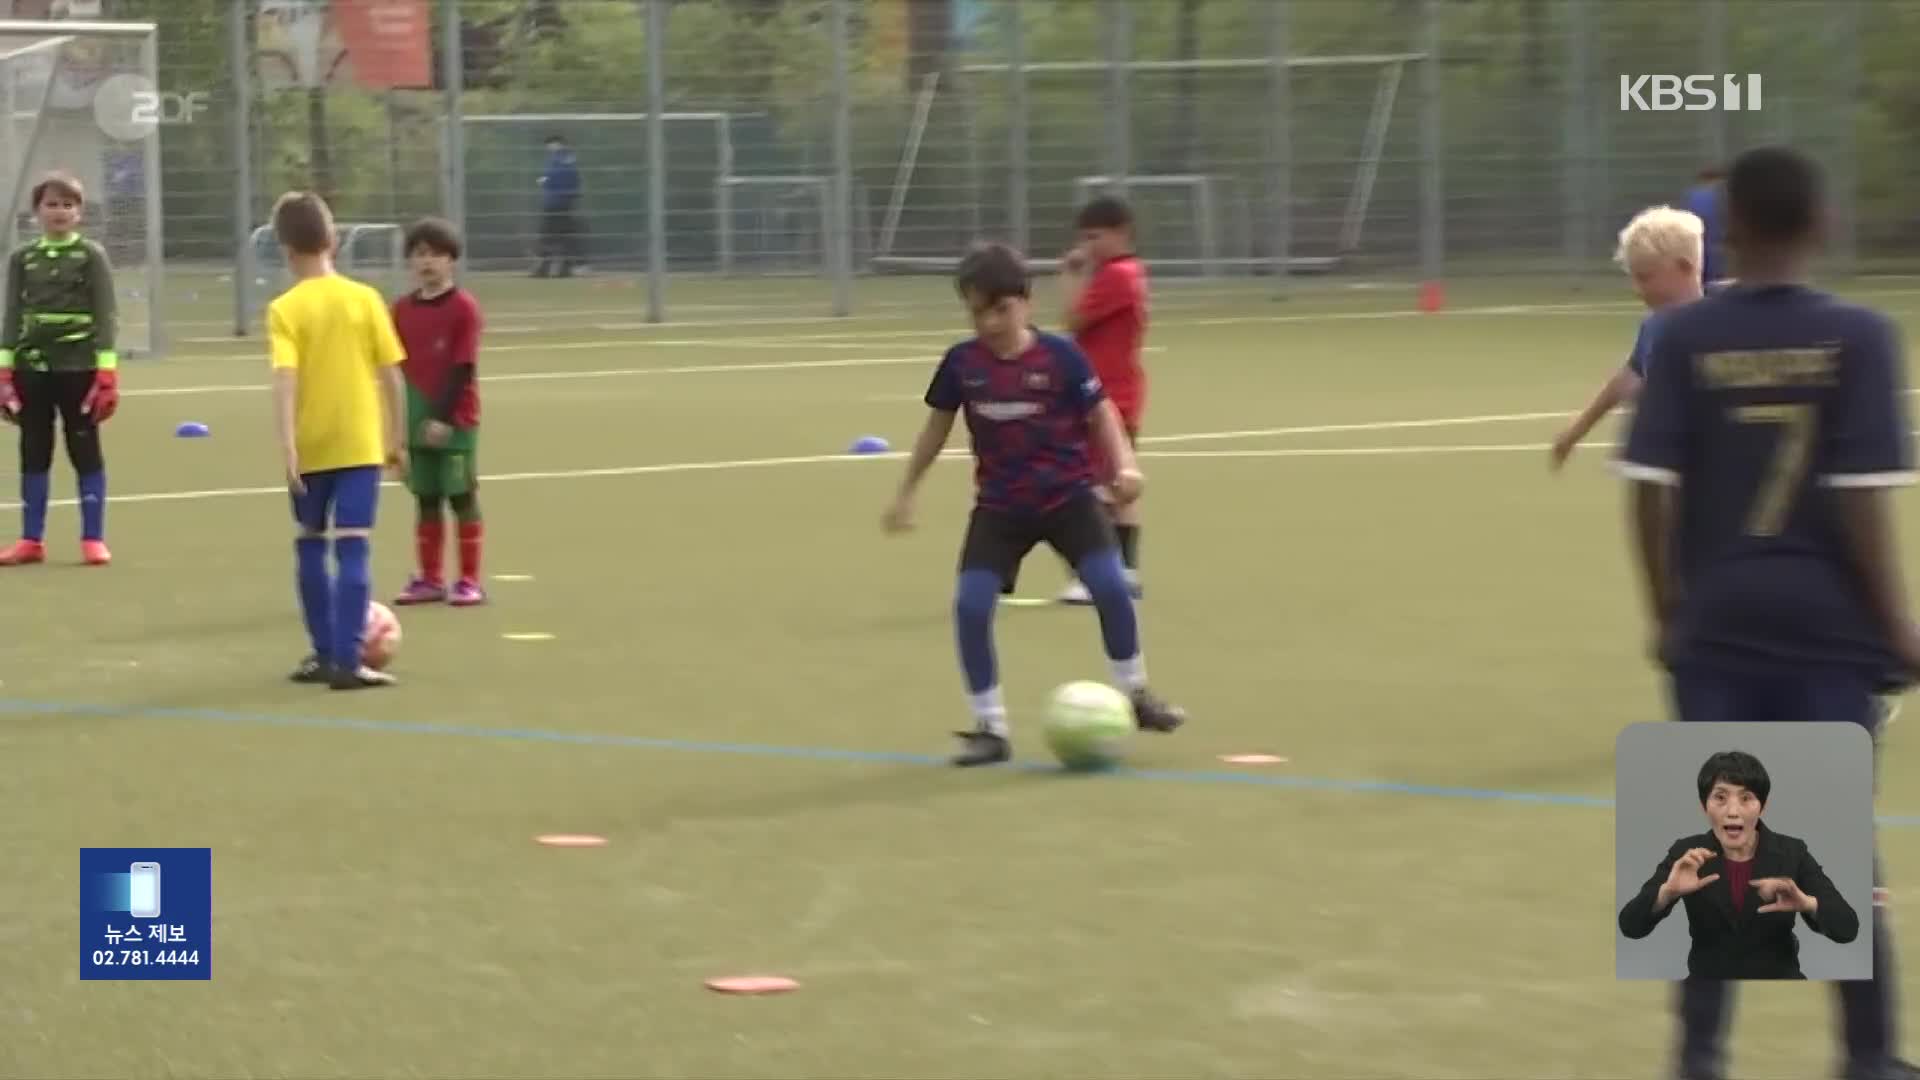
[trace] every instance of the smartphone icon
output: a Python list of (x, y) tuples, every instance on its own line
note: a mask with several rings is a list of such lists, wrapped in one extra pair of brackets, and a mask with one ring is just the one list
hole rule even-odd
[(129, 891), (130, 913), (134, 918), (157, 918), (161, 912), (161, 866), (155, 862), (137, 862), (130, 865), (130, 886)]

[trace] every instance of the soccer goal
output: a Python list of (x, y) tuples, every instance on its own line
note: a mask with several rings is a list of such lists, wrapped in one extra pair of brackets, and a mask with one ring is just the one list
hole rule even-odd
[[(1429, 60), (1421, 53), (1292, 56), (1284, 61), (1291, 93), (1285, 163), (1289, 194), (1283, 205), (1274, 199), (1273, 119), (1265, 108), (1275, 64), (1269, 57), (1127, 61), (1132, 143), (1125, 185), (1130, 200), (1147, 200), (1135, 217), (1142, 229), (1160, 233), (1141, 245), (1152, 265), (1205, 275), (1266, 272), (1277, 265), (1271, 241), (1283, 219), (1289, 228), (1288, 272), (1329, 272), (1366, 248), (1367, 228), (1383, 178), (1403, 201), (1415, 182), (1402, 155), (1391, 153), (1394, 119), (1405, 69)], [(1111, 64), (1092, 60), (967, 64), (955, 68), (952, 79), (925, 79), (906, 123), (874, 269), (910, 273), (949, 270), (961, 245), (983, 233), (1010, 232), (1039, 252), (1070, 242), (1072, 208), (1101, 184), (1083, 173), (1089, 165), (1106, 162), (1107, 105), (1101, 83)], [(1188, 102), (1188, 117), (1170, 110), (1176, 101)], [(949, 129), (932, 134), (938, 116), (946, 116)], [(1036, 258), (1035, 268), (1049, 267), (1055, 260)]]
[[(541, 234), (539, 178), (545, 166), (547, 138), (562, 137), (575, 155), (583, 185), (575, 214), (584, 235), (578, 238), (590, 264), (634, 267), (645, 264), (649, 167), (647, 131), (650, 113), (581, 113), (474, 114), (461, 117), (462, 153), (447, 181), (459, 185), (463, 200), (446, 199), (445, 205), (464, 205), (467, 258), (473, 266), (526, 264), (539, 255)], [(719, 198), (734, 170), (733, 116), (724, 112), (662, 112), (666, 149), (665, 174), (669, 218), (681, 227), (668, 235), (670, 260), (711, 265), (718, 260), (727, 214)]]
[(717, 184), (717, 203), (721, 207), (719, 244), (721, 273), (784, 273), (807, 272), (830, 273), (828, 240), (833, 227), (828, 178), (806, 175), (727, 177)]
[[(409, 288), (410, 283), (404, 247), (404, 226), (389, 222), (336, 222), (337, 245), (334, 255), (336, 269), (344, 275), (379, 289), (389, 301), (396, 299)], [(252, 230), (250, 240), (259, 276), (245, 290), (249, 310), (257, 313), (294, 282), (269, 224)]]
[(83, 232), (107, 250), (114, 267), (118, 307), (118, 351), (130, 358), (164, 351), (161, 181), (157, 86), (157, 30), (154, 24), (52, 20), (0, 20), (0, 199), (0, 240), (10, 249), (37, 234), (27, 195), (42, 175), (55, 170), (75, 175), (87, 192)]
[[(1143, 233), (1138, 242), (1143, 250), (1155, 251), (1154, 264), (1161, 267), (1195, 268), (1206, 278), (1221, 274), (1220, 232), (1216, 198), (1216, 178), (1205, 175), (1148, 175), (1127, 177), (1124, 185), (1128, 197), (1136, 203), (1136, 219)], [(1118, 185), (1108, 176), (1085, 176), (1076, 181), (1075, 206), (1084, 205), (1098, 194), (1116, 190)], [(1151, 208), (1141, 204), (1151, 197), (1157, 205)]]

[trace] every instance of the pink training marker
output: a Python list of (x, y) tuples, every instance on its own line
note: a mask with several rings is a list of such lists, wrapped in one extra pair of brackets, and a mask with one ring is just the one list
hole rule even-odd
[(705, 984), (708, 988), (723, 993), (753, 995), (787, 992), (798, 989), (799, 984), (796, 980), (780, 976), (751, 975), (747, 976), (718, 977), (707, 980)]
[(548, 846), (575, 848), (604, 846), (608, 842), (605, 837), (581, 834), (549, 834), (536, 837), (536, 842)]
[(1254, 753), (1256, 754), (1241, 754), (1221, 755), (1220, 760), (1233, 764), (1253, 765), (1282, 764), (1288, 762), (1288, 758), (1274, 755)]

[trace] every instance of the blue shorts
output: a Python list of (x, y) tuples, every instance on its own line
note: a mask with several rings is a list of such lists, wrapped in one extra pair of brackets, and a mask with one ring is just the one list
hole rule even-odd
[(337, 529), (371, 529), (374, 525), (381, 479), (381, 467), (363, 466), (301, 474), (306, 491), (291, 496), (293, 515), (297, 523), (309, 533), (325, 533), (331, 527)]
[(1683, 721), (1704, 722), (1742, 721), (1763, 722), (1819, 721), (1856, 723), (1878, 735), (1885, 713), (1875, 682), (1861, 673), (1839, 669), (1790, 669), (1763, 673), (1735, 671), (1696, 665), (1681, 665), (1672, 670), (1671, 689), (1678, 718)]

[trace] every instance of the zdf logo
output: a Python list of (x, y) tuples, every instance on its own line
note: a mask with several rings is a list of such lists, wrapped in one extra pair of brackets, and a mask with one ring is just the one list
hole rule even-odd
[(183, 93), (158, 90), (141, 75), (123, 73), (105, 80), (94, 94), (93, 107), (96, 122), (102, 131), (113, 138), (124, 141), (134, 141), (144, 138), (160, 125), (190, 124), (211, 105), (211, 96), (201, 91)]
[(1760, 74), (1714, 76), (1642, 75), (1636, 77), (1623, 74), (1619, 76), (1621, 111), (1708, 111), (1718, 109), (1729, 111), (1760, 111), (1762, 103), (1762, 78)]

